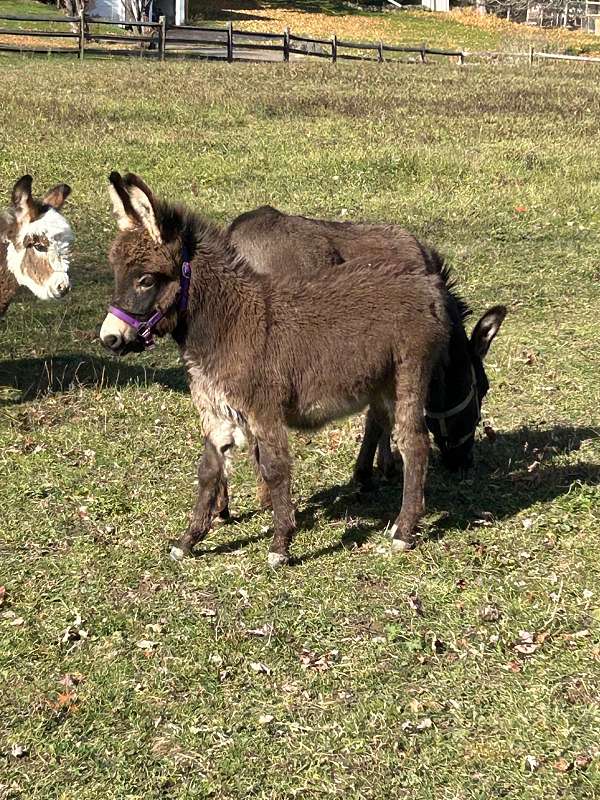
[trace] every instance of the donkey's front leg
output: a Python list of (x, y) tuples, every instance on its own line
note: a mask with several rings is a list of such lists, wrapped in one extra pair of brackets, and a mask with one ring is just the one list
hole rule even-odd
[(198, 466), (198, 491), (195, 505), (188, 528), (181, 538), (172, 545), (171, 552), (171, 557), (176, 560), (180, 560), (186, 555), (191, 555), (194, 546), (206, 536), (214, 519), (218, 514), (223, 515), (224, 508), (223, 503), (227, 496), (227, 488), (225, 472), (225, 453), (234, 443), (215, 443), (208, 435), (205, 442), (205, 448)]
[(289, 562), (289, 550), (295, 527), (295, 514), (291, 496), (291, 467), (288, 447), (287, 432), (281, 427), (267, 433), (262, 433), (256, 436), (259, 470), (269, 490), (273, 508), (274, 532), (267, 563), (273, 568), (281, 567)]
[(402, 508), (390, 531), (393, 551), (403, 551), (411, 549), (414, 545), (414, 535), (418, 522), (424, 511), (424, 492), (430, 444), (424, 420), (421, 402), (397, 409), (395, 433), (398, 447), (402, 455), (404, 467), (404, 474)]

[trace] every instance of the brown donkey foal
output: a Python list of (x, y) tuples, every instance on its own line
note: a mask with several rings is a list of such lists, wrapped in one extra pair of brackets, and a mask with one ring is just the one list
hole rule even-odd
[(401, 511), (391, 529), (393, 549), (406, 550), (413, 546), (415, 528), (423, 511), (429, 440), (423, 414), (433, 369), (444, 363), (462, 386), (472, 382), (473, 366), (466, 338), (451, 349), (451, 295), (444, 270), (417, 270), (407, 275), (398, 256), (387, 258), (383, 252), (345, 263), (343, 270), (317, 269), (301, 283), (289, 275), (258, 275), (231, 246), (225, 233), (188, 210), (158, 200), (138, 176), (110, 174), (110, 192), (120, 231), (108, 255), (116, 278), (113, 303), (99, 333), (104, 345), (117, 354), (143, 350), (156, 335), (171, 334), (178, 344), (188, 372), (192, 397), (202, 419), (206, 445), (198, 468), (198, 497), (188, 528), (171, 551), (175, 559), (185, 556), (205, 537), (217, 512), (229, 457), (239, 427), (248, 431), (255, 440), (260, 472), (270, 491), (274, 516), (274, 534), (268, 561), (273, 568), (287, 563), (295, 522), (290, 490), (291, 470), (286, 427), (311, 429), (368, 406), (387, 429), (393, 425), (398, 448), (403, 456), (405, 479)]

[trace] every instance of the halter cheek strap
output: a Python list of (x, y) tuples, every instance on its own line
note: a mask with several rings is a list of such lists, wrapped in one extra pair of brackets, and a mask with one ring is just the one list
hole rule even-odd
[[(169, 306), (166, 310), (157, 309), (147, 320), (140, 320), (116, 305), (109, 305), (108, 310), (111, 314), (135, 329), (137, 333), (137, 338), (140, 339), (145, 349), (151, 349), (155, 346), (154, 331), (159, 322), (169, 313), (173, 306)], [(181, 268), (180, 285), (177, 302), (178, 313), (186, 312), (189, 298), (189, 290), (192, 272), (190, 262), (184, 254), (184, 261)]]
[(441, 436), (448, 440), (449, 436), (446, 423), (446, 419), (455, 416), (460, 413), (468, 407), (474, 399), (477, 403), (478, 411), (476, 419), (472, 429), (466, 434), (451, 444), (446, 444), (449, 449), (457, 448), (473, 436), (480, 420), (477, 387), (475, 372), (471, 363), (471, 387), (466, 397), (457, 405), (447, 410), (438, 412), (433, 412), (425, 409), (425, 416), (439, 421)]

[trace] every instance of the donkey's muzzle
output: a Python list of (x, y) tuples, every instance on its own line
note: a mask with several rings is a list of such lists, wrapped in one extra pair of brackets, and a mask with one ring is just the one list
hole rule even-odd
[(122, 336), (109, 334), (101, 337), (101, 341), (104, 347), (114, 355), (123, 356), (129, 353), (138, 353), (143, 352), (145, 348), (142, 342), (138, 340), (134, 340), (130, 342), (124, 342)]

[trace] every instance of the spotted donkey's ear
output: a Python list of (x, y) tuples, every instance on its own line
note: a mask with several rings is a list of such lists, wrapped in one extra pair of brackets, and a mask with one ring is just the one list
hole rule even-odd
[(57, 210), (60, 210), (68, 197), (71, 193), (71, 187), (66, 184), (58, 184), (47, 192), (42, 201), (43, 203), (52, 207)]
[(21, 224), (28, 223), (33, 217), (32, 188), (33, 178), (29, 175), (25, 175), (16, 182), (12, 191), (12, 203), (16, 216), (17, 222)]
[(158, 244), (162, 244), (162, 237), (156, 216), (156, 201), (152, 192), (145, 182), (138, 176), (132, 173), (129, 173), (124, 176), (124, 181), (132, 207), (153, 240)]

